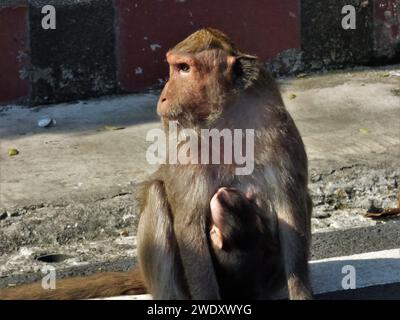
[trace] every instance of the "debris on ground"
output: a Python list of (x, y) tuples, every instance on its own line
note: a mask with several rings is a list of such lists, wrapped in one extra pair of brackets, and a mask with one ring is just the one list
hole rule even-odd
[(394, 77), (400, 77), (400, 71), (392, 71), (388, 73), (391, 75), (389, 76)]
[(299, 74), (295, 76), (298, 78), (303, 78), (307, 77), (307, 74), (305, 73), (299, 73)]
[(8, 148), (8, 155), (10, 156), (14, 156), (19, 154), (19, 151), (18, 150), (14, 148), (10, 148), (9, 150)]
[(108, 125), (104, 126), (105, 129), (111, 131), (113, 131), (122, 130), (126, 128), (122, 126), (117, 126)]
[(371, 218), (384, 218), (391, 217), (395, 216), (400, 215), (400, 193), (399, 193), (397, 198), (397, 202), (398, 202), (397, 208), (388, 209), (378, 208), (370, 208), (365, 216)]
[(38, 125), (39, 127), (46, 128), (56, 124), (56, 121), (54, 119), (47, 117), (42, 119), (41, 118), (38, 122)]

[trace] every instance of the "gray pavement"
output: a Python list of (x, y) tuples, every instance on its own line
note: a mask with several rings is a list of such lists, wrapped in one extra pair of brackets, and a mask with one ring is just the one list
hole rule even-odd
[[(36, 257), (50, 253), (68, 254), (69, 259), (55, 263), (62, 276), (94, 272), (100, 270), (122, 270), (134, 265), (137, 212), (132, 196), (135, 185), (156, 169), (145, 162), (145, 153), (148, 143), (144, 140), (148, 130), (160, 126), (154, 111), (158, 93), (149, 93), (113, 97), (40, 107), (29, 109), (18, 106), (0, 106), (0, 286), (35, 280), (42, 264)], [(304, 139), (310, 161), (310, 188), (315, 206), (313, 220), (313, 260), (371, 251), (398, 248), (400, 244), (399, 218), (374, 220), (363, 216), (372, 207), (390, 208), (397, 206), (398, 183), (400, 179), (400, 65), (312, 75), (302, 78), (288, 78), (279, 80), (286, 105), (296, 122)], [(49, 128), (38, 128), (37, 121), (46, 116), (54, 118), (57, 124)], [(12, 158), (8, 154), (8, 148), (16, 148), (20, 153)], [(109, 130), (105, 126), (120, 126), (123, 130)]]

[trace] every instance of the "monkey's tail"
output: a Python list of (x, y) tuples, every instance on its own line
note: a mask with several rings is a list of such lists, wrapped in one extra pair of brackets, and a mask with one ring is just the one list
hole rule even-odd
[(133, 270), (126, 272), (111, 272), (101, 273), (86, 277), (67, 278), (56, 282), (56, 289), (50, 289), (46, 290), (42, 288), (41, 283), (35, 283), (8, 288), (0, 289), (0, 300), (72, 300), (98, 298), (126, 295), (147, 294), (145, 286), (138, 268)]

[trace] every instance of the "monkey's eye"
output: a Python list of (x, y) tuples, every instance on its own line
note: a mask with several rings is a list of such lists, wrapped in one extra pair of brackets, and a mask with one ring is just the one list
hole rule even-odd
[(186, 63), (181, 63), (177, 65), (178, 70), (181, 72), (183, 72), (188, 73), (190, 70), (190, 66)]

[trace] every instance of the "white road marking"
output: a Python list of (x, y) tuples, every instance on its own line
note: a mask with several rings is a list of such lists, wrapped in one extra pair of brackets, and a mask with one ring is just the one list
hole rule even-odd
[[(312, 261), (310, 263), (311, 278), (313, 289), (315, 294), (319, 294), (344, 290), (342, 287), (342, 279), (347, 275), (342, 272), (344, 266), (353, 266), (356, 272), (356, 289), (377, 285), (396, 283), (400, 283), (400, 249), (393, 249), (380, 251), (324, 259)], [(103, 300), (151, 300), (151, 295), (136, 295), (132, 296), (124, 296), (105, 298)]]
[(359, 254), (311, 261), (310, 264), (312, 284), (315, 294), (331, 292), (342, 290), (342, 279), (347, 275), (342, 273), (342, 268), (347, 265), (354, 266), (356, 273), (356, 289), (377, 285), (396, 283), (400, 283), (400, 249), (393, 249)]

